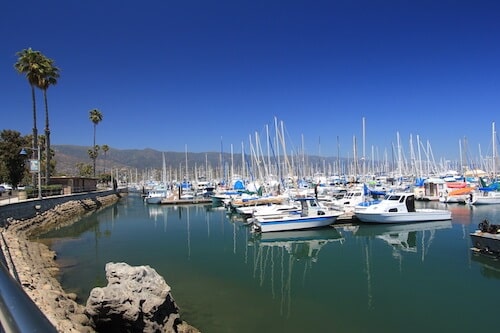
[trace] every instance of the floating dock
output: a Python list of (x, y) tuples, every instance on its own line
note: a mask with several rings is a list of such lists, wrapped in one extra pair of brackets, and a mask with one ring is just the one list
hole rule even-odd
[(211, 204), (213, 199), (209, 198), (198, 198), (186, 199), (166, 198), (168, 199), (163, 199), (160, 204), (165, 205), (178, 205), (197, 204)]

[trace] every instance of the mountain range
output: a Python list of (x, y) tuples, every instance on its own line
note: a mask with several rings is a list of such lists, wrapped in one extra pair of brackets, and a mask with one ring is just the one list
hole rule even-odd
[[(193, 153), (191, 152), (164, 152), (148, 148), (140, 150), (138, 149), (115, 149), (110, 147), (106, 154), (101, 150), (96, 161), (96, 170), (99, 172), (108, 173), (112, 169), (144, 170), (155, 169), (161, 170), (163, 162), (163, 153), (165, 156), (165, 162), (167, 169), (184, 169), (187, 165), (189, 169), (208, 166), (213, 169), (221, 168), (221, 165), (230, 166), (231, 164), (236, 168), (240, 168), (243, 160), (241, 153), (231, 155), (230, 153), (212, 152)], [(93, 164), (88, 154), (89, 146), (65, 145), (53, 145), (52, 148), (55, 152), (54, 159), (56, 162), (56, 174), (72, 176), (78, 175), (78, 164)], [(315, 165), (322, 169), (324, 164), (331, 165), (337, 162), (337, 158), (330, 157), (306, 156), (309, 165)], [(244, 160), (246, 164), (250, 164), (251, 160), (247, 154)]]

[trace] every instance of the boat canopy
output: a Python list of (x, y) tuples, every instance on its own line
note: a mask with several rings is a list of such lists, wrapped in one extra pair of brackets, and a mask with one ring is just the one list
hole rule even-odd
[(242, 180), (238, 180), (234, 182), (233, 187), (234, 190), (244, 190), (245, 188), (244, 184)]

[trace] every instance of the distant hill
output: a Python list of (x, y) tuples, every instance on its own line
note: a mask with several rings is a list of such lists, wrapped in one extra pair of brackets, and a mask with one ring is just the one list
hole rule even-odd
[[(110, 148), (105, 157), (102, 149), (99, 153), (99, 156), (96, 162), (96, 168), (100, 174), (105, 169), (108, 174), (110, 169), (127, 169), (133, 171), (137, 170), (140, 171), (151, 169), (162, 170), (162, 152), (152, 149), (126, 149), (122, 150), (118, 149)], [(187, 158), (188, 169), (193, 170), (195, 167), (202, 168), (206, 166), (213, 169), (221, 169), (221, 161), (228, 167), (231, 163), (231, 153), (209, 152), (198, 153), (172, 152), (164, 152), (166, 164), (167, 168), (177, 170), (185, 168)], [(88, 154), (89, 146), (63, 145), (52, 145), (55, 152), (56, 170), (57, 175), (78, 175), (77, 163), (89, 164), (93, 163)], [(309, 165), (315, 165), (318, 169), (322, 168), (324, 164), (332, 164), (336, 163), (336, 158), (330, 157), (306, 156)], [(232, 160), (235, 168), (241, 168), (242, 160), (241, 154), (233, 154)], [(251, 160), (246, 155), (245, 160), (248, 165), (251, 165)]]
[[(162, 152), (151, 149), (136, 150), (138, 149), (123, 150), (110, 148), (105, 156), (102, 150), (99, 152), (99, 156), (96, 162), (96, 169), (101, 170), (113, 168), (137, 170), (156, 169), (162, 169)], [(55, 153), (56, 169), (58, 174), (77, 175), (77, 164), (81, 163), (88, 164), (93, 163), (88, 154), (89, 147), (85, 146), (67, 145), (52, 145)], [(196, 165), (204, 165), (207, 163), (216, 168), (220, 163), (220, 153), (211, 152), (205, 153), (188, 153), (187, 152), (188, 167), (192, 168)], [(185, 167), (186, 161), (186, 153), (182, 152), (165, 152), (165, 159), (167, 168), (174, 168)]]

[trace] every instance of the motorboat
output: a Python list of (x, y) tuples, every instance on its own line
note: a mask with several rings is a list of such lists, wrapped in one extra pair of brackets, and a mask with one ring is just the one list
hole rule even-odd
[(343, 213), (335, 210), (329, 210), (322, 206), (315, 197), (305, 197), (301, 198), (295, 198), (300, 204), (300, 211), (287, 212), (274, 215), (257, 216), (252, 219), (252, 229), (257, 232), (268, 232), (307, 229), (325, 227), (333, 224), (341, 214)]
[(328, 202), (328, 206), (335, 210), (344, 211), (353, 211), (355, 206), (365, 201), (365, 192), (363, 187), (359, 186), (354, 186), (356, 187), (351, 188), (345, 192), (343, 196), (332, 201)]
[(169, 191), (165, 188), (158, 188), (150, 191), (148, 193), (144, 198), (144, 201), (149, 204), (160, 204), (163, 200), (167, 198), (169, 194)]
[(471, 198), (470, 203), (474, 205), (483, 205), (496, 204), (500, 204), (500, 191), (481, 191), (481, 190), (474, 193), (471, 196)]
[(400, 192), (388, 194), (383, 200), (376, 204), (360, 209), (355, 210), (355, 215), (361, 222), (372, 223), (398, 223), (421, 222), (431, 221), (450, 220), (451, 218), (451, 212), (447, 210), (435, 209), (415, 209), (415, 197), (414, 193)]
[(255, 205), (249, 206), (242, 206), (236, 208), (236, 212), (244, 216), (251, 218), (259, 216), (270, 215), (276, 215), (291, 212), (296, 212), (301, 210), (301, 208), (297, 201), (290, 199), (290, 197), (282, 197), (278, 200), (271, 198), (268, 200), (264, 199), (256, 201)]
[(484, 253), (493, 255), (498, 256), (500, 255), (500, 225), (490, 224), (486, 218), (485, 220), (478, 224), (478, 230), (470, 234), (471, 239), (473, 246), (473, 250)]
[(285, 195), (281, 195), (251, 196), (243, 196), (238, 198), (234, 198), (230, 203), (231, 209), (243, 215), (252, 215), (254, 211), (258, 210), (261, 207), (265, 207), (284, 204), (289, 202), (289, 196)]

